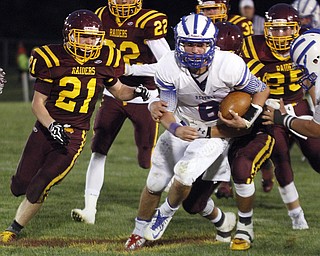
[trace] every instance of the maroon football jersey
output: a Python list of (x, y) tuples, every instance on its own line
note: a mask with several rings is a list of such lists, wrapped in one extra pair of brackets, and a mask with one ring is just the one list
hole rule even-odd
[(245, 17), (238, 15), (232, 15), (228, 16), (228, 21), (238, 26), (242, 32), (244, 37), (250, 36), (254, 34), (252, 21), (251, 21)]
[[(162, 38), (166, 36), (168, 23), (166, 15), (155, 10), (145, 9), (140, 10), (136, 15), (131, 17), (123, 22), (120, 22), (118, 18), (111, 14), (107, 6), (103, 6), (96, 10), (96, 13), (102, 21), (104, 29), (106, 33), (105, 38), (105, 44), (115, 47), (121, 51), (125, 64), (148, 64), (155, 63), (156, 59), (145, 41), (148, 40), (154, 40)], [(155, 83), (153, 77), (135, 76), (130, 76), (126, 77), (124, 76), (119, 79), (127, 85), (135, 86), (142, 84), (149, 89), (156, 89)]]
[(263, 35), (256, 35), (245, 38), (243, 48), (241, 54), (251, 71), (265, 83), (270, 87), (270, 97), (278, 99), (283, 97), (285, 104), (300, 101), (303, 97), (303, 92), (301, 86), (297, 82), (301, 77), (303, 73), (301, 69), (294, 68), (290, 56), (281, 58), (274, 55), (266, 43)]
[(33, 49), (30, 61), (30, 71), (31, 75), (37, 78), (34, 87), (35, 90), (47, 96), (46, 108), (51, 116), (57, 121), (64, 124), (68, 124), (79, 129), (89, 130), (90, 126), (90, 120), (100, 93), (105, 85), (114, 85), (118, 77), (124, 73), (124, 65), (121, 58), (121, 54), (119, 50), (106, 46), (102, 48), (100, 56), (94, 60), (90, 60), (83, 64), (79, 64), (72, 55), (67, 52), (62, 44), (58, 45), (47, 45)]

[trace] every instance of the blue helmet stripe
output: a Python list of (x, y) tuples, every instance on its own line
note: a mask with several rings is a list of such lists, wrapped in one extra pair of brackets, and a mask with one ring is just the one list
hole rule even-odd
[(205, 34), (208, 30), (211, 23), (212, 23), (211, 19), (207, 19), (207, 23), (204, 29), (201, 34), (204, 35), (205, 35)]
[(197, 32), (198, 24), (198, 19), (199, 15), (197, 13), (194, 17), (194, 28), (192, 29), (194, 29), (193, 33), (196, 34), (197, 34), (198, 30)]
[[(301, 53), (297, 59), (297, 63), (298, 65), (307, 52), (316, 42), (315, 40), (312, 40), (305, 48)], [(306, 61), (306, 60), (307, 59), (303, 60)]]
[(293, 58), (293, 54), (299, 46), (301, 44), (307, 39), (303, 38), (300, 38), (298, 37), (293, 43), (294, 46), (290, 48), (290, 53), (291, 59)]
[(182, 18), (182, 26), (184, 31), (186, 35), (189, 35), (190, 34), (186, 25), (186, 18), (184, 15)]

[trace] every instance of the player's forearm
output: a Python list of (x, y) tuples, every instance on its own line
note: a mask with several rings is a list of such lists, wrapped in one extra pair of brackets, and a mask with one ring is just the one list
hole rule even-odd
[(127, 65), (126, 66), (126, 75), (141, 76), (149, 76), (153, 77), (154, 76), (156, 71), (157, 63), (152, 63), (154, 64), (147, 64), (139, 65), (135, 64), (131, 66)]
[(250, 133), (251, 130), (249, 129), (237, 129), (230, 127), (227, 126), (223, 124), (222, 124), (212, 127), (211, 128), (211, 137), (214, 138), (228, 138), (239, 137)]
[(35, 92), (32, 103), (32, 110), (38, 121), (44, 126), (48, 128), (50, 124), (54, 121), (55, 121), (51, 116), (47, 110), (45, 106), (46, 96), (43, 95), (37, 92)]
[(257, 93), (253, 95), (252, 102), (254, 104), (258, 105), (262, 107), (264, 106), (266, 100), (268, 99), (270, 91), (269, 87), (265, 87), (267, 88), (265, 90), (261, 92), (257, 92)]
[(319, 138), (320, 138), (320, 125), (315, 122), (312, 120), (304, 120), (297, 118), (293, 120), (291, 124), (291, 128), (299, 133), (304, 135), (308, 137)]

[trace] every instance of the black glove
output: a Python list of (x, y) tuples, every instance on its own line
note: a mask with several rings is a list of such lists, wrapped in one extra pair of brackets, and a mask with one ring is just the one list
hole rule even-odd
[(143, 101), (147, 101), (150, 97), (150, 93), (148, 89), (142, 85), (139, 85), (139, 86), (135, 88), (134, 93), (135, 97), (142, 97)]
[(51, 123), (48, 128), (49, 131), (54, 140), (55, 140), (62, 145), (68, 145), (70, 138), (65, 132), (63, 128), (70, 127), (70, 125), (63, 125), (55, 121)]
[(297, 118), (288, 114), (283, 114), (279, 111), (281, 110), (275, 110), (274, 113), (274, 124), (283, 125), (288, 128), (291, 129), (291, 125), (293, 120)]

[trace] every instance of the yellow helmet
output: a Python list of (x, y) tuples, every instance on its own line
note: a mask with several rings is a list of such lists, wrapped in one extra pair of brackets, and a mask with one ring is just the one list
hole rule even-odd
[[(103, 30), (101, 21), (96, 14), (88, 10), (77, 10), (68, 15), (64, 22), (63, 32), (64, 44), (67, 51), (71, 54), (78, 60), (82, 62), (85, 62), (91, 59), (94, 59), (98, 57), (103, 44), (105, 33)], [(90, 38), (91, 42), (89, 44), (89, 40), (85, 40), (83, 43), (83, 38)], [(82, 38), (82, 40), (79, 39)]]
[[(229, 5), (229, 0), (198, 0), (198, 4), (196, 7), (196, 12), (197, 14), (201, 13), (208, 17), (215, 23), (219, 21), (226, 21), (228, 17)], [(205, 13), (206, 8), (207, 9), (212, 9), (215, 11), (211, 14), (212, 13)]]
[(283, 3), (279, 3), (271, 7), (266, 14), (266, 20), (264, 24), (264, 35), (266, 39), (267, 44), (274, 54), (279, 54), (287, 52), (290, 50), (290, 45), (294, 39), (298, 37), (300, 28), (300, 22), (298, 13), (291, 5)]
[(134, 0), (133, 3), (123, 3), (121, 4), (117, 3), (117, 0), (108, 0), (108, 6), (111, 13), (112, 14), (117, 17), (121, 19), (126, 19), (131, 17), (137, 14), (142, 8), (142, 0)]

